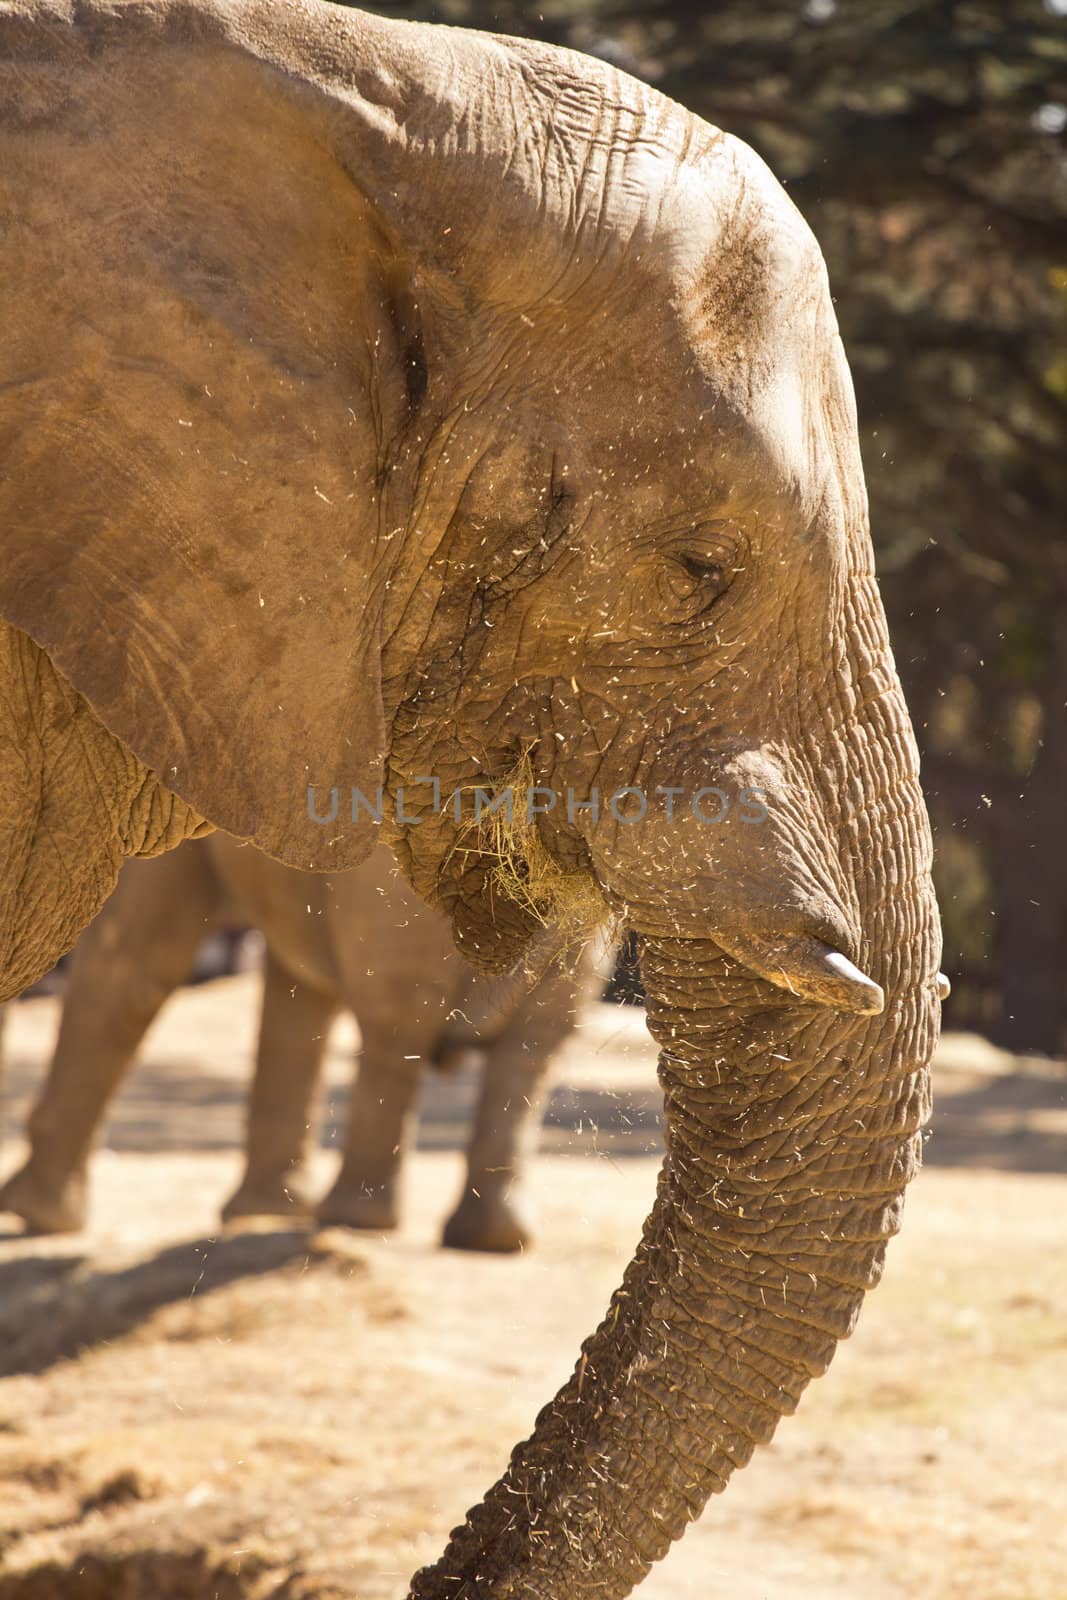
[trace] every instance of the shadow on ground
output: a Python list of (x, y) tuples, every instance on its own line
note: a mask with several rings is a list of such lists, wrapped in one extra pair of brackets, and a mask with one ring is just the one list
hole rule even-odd
[(164, 1306), (195, 1297), (202, 1298), (234, 1282), (298, 1265), (302, 1268), (313, 1260), (309, 1232), (301, 1229), (279, 1229), (201, 1238), (171, 1246), (123, 1270), (96, 1271), (84, 1254), (21, 1255), (0, 1262), (0, 1377), (40, 1372), (99, 1343), (119, 1338)]
[[(241, 1147), (247, 1090), (245, 1082), (177, 1059), (140, 1064), (121, 1091), (108, 1117), (103, 1143), (111, 1150), (128, 1153), (228, 1150)], [(542, 1147), (550, 1150), (642, 1156), (662, 1150), (662, 1097), (651, 1070), (647, 1087), (616, 1090), (608, 1086), (558, 1084), (551, 1092), (545, 1116)], [(425, 1150), (459, 1149), (467, 1142), (480, 1079), (475, 1068), (448, 1074), (426, 1073), (421, 1096), (418, 1148)], [(12, 1137), (21, 1130), (41, 1077), (40, 1067), (15, 1059), (5, 1074), (0, 1125)], [(331, 1085), (325, 1097), (319, 1143), (325, 1148), (340, 1149), (343, 1144), (350, 1096), (346, 1086)]]
[(46, 1561), (27, 1572), (0, 1575), (0, 1600), (206, 1600), (300, 1600), (314, 1591), (289, 1577), (276, 1581), (255, 1559), (220, 1558), (202, 1549), (178, 1551), (152, 1549), (111, 1555), (87, 1551), (68, 1566)]
[(935, 1086), (935, 1108), (924, 1158), (930, 1165), (1053, 1174), (1067, 1173), (1067, 1077), (1028, 1072), (956, 1081), (950, 1075)]
[[(943, 1065), (935, 1066), (935, 1110), (925, 1158), (932, 1165), (1041, 1173), (1067, 1173), (1067, 1076), (1060, 1065), (1007, 1057), (969, 1036), (949, 1035)], [(623, 1007), (602, 1007), (621, 1014), (620, 1027), (604, 1017), (587, 1050), (572, 1042), (548, 1103), (541, 1142), (542, 1150), (585, 1156), (644, 1156), (662, 1151), (662, 1100), (655, 1077), (654, 1048)], [(112, 1107), (103, 1141), (109, 1149), (127, 1153), (234, 1150), (242, 1146), (247, 1081), (231, 1031), (233, 1017), (220, 1008), (219, 1028), (205, 1033), (212, 1041), (211, 1058), (160, 1048), (130, 1076)], [(479, 1071), (470, 1065), (452, 1074), (426, 1073), (421, 1091), (418, 1148), (431, 1151), (463, 1148), (478, 1095)], [(12, 1136), (19, 1136), (46, 1062), (25, 1049), (9, 1051), (0, 1103), (0, 1129)], [(323, 1099), (319, 1143), (327, 1149), (342, 1146), (348, 1110), (347, 1065), (344, 1052), (335, 1054), (329, 1087)], [(0, 1156), (0, 1171), (12, 1165)]]

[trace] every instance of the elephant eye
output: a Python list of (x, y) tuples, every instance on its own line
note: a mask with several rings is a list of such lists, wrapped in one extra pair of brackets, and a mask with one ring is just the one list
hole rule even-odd
[(691, 578), (702, 585), (718, 588), (720, 592), (726, 587), (728, 580), (725, 567), (719, 562), (689, 555), (681, 557), (681, 564)]
[(734, 568), (727, 562), (710, 556), (684, 554), (678, 558), (680, 598), (685, 600), (685, 610), (690, 618), (703, 616), (727, 590), (732, 580)]
[(679, 529), (672, 540), (642, 566), (642, 579), (646, 574), (652, 583), (638, 585), (647, 613), (648, 601), (655, 597), (654, 615), (671, 627), (685, 629), (703, 625), (717, 603), (731, 586), (737, 573), (744, 571), (743, 542), (737, 530), (724, 522)]

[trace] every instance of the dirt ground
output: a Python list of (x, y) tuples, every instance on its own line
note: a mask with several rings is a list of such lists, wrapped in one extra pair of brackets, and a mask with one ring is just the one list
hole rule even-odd
[[(247, 975), (184, 992), (156, 1027), (94, 1163), (92, 1231), (56, 1241), (25, 1239), (0, 1219), (0, 1600), (400, 1600), (413, 1567), (437, 1554), (447, 1531), (502, 1467), (508, 1450), (565, 1375), (628, 1259), (653, 1192), (659, 1137), (653, 1058), (637, 1011), (599, 1006), (563, 1058), (531, 1191), (539, 1219), (537, 1248), (520, 1258), (494, 1259), (440, 1251), (435, 1236), (455, 1194), (470, 1080), (429, 1080), (405, 1226), (393, 1237), (308, 1232), (286, 1225), (219, 1233), (216, 1207), (237, 1178), (243, 1087), (253, 1036), (255, 978)], [(934, 1133), (884, 1280), (828, 1376), (641, 1588), (641, 1600), (1065, 1600), (1067, 1588), (1067, 1072), (1009, 1059), (973, 1038), (953, 1036), (941, 1051)], [(15, 1163), (27, 1099), (51, 1050), (57, 1002), (43, 997), (12, 1007), (6, 1046), (3, 1173)], [(334, 1034), (319, 1180), (331, 1175), (355, 1033), (343, 1022)]]

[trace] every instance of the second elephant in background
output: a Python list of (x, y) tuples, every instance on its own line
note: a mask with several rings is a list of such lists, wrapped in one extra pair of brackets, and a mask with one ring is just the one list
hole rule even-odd
[(36, 1232), (72, 1231), (85, 1224), (88, 1156), (108, 1101), (131, 1065), (146, 1030), (167, 998), (187, 977), (203, 935), (227, 915), (249, 921), (262, 931), (266, 944), (263, 1001), (255, 1071), (248, 1112), (245, 1174), (222, 1216), (292, 1213), (305, 1207), (304, 1174), (316, 1091), (331, 1021), (343, 1006), (355, 1012), (363, 1042), (340, 1171), (332, 1188), (314, 1209), (320, 1222), (383, 1230), (397, 1225), (402, 1162), (413, 1135), (420, 1067), (442, 1066), (471, 1048), (484, 1054), (484, 1071), (459, 1202), (443, 1227), (445, 1245), (501, 1252), (521, 1248), (530, 1238), (516, 1195), (525, 1146), (537, 1135), (549, 1060), (575, 1025), (581, 1005), (600, 991), (602, 964), (590, 949), (568, 966), (556, 963), (531, 990), (474, 972), (455, 952), (448, 922), (414, 896), (383, 847), (358, 869), (329, 878), (285, 867), (252, 848), (218, 833), (153, 859), (129, 861), (111, 898), (80, 942), (73, 957), (56, 1054), (29, 1123), (30, 1158), (0, 1191), (0, 1209), (18, 1213)]

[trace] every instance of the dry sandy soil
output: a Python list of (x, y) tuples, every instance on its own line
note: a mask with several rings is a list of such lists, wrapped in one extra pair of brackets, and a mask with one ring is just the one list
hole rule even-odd
[[(627, 1260), (652, 1194), (659, 1135), (653, 1059), (637, 1012), (601, 1006), (565, 1054), (532, 1189), (540, 1221), (538, 1248), (519, 1259), (474, 1258), (437, 1249), (436, 1232), (454, 1197), (470, 1081), (430, 1081), (404, 1228), (393, 1238), (306, 1232), (286, 1225), (219, 1234), (216, 1207), (237, 1176), (243, 1081), (252, 1042), (255, 979), (246, 975), (183, 993), (156, 1027), (93, 1167), (93, 1227), (87, 1235), (43, 1242), (0, 1231), (0, 1600), (400, 1600), (412, 1568), (436, 1554), (448, 1529), (502, 1467), (508, 1449), (569, 1369)], [(1062, 1600), (1067, 1594), (1067, 1082), (1063, 1069), (1008, 1060), (973, 1038), (954, 1037), (939, 1058), (939, 1106), (927, 1158), (884, 1281), (826, 1380), (641, 1588), (642, 1600)], [(51, 1048), (57, 1002), (38, 998), (13, 1007), (7, 1038), (4, 1172), (15, 1162), (25, 1104)], [(329, 1097), (317, 1177), (328, 1182), (355, 1034), (341, 1023), (332, 1041)]]

